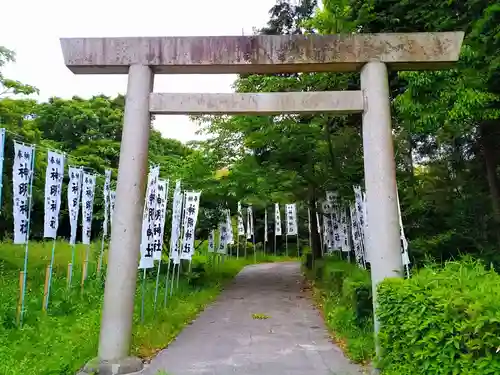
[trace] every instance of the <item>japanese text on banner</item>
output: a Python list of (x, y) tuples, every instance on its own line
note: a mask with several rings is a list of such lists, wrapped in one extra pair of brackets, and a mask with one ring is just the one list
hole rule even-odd
[(59, 222), (59, 215), (61, 204), (61, 196), (64, 173), (64, 155), (55, 152), (48, 151), (47, 166), (46, 170), (45, 193), (44, 228), (44, 238), (56, 239)]
[(275, 236), (280, 236), (282, 235), (281, 218), (280, 214), (279, 205), (278, 203), (275, 203)]
[(157, 199), (157, 190), (159, 175), (159, 167), (151, 167), (148, 177), (148, 181), (145, 198), (141, 236), (140, 254), (141, 254), (139, 266), (140, 269), (150, 268), (154, 268), (154, 260), (153, 255), (155, 251), (154, 232), (154, 227), (155, 211)]
[(170, 259), (172, 259), (174, 264), (179, 264), (180, 260), (180, 247), (179, 242), (181, 231), (181, 219), (182, 213), (183, 195), (181, 189), (180, 181), (176, 181), (176, 184), (173, 197), (172, 218), (171, 234), (170, 251)]
[(285, 205), (286, 217), (286, 224), (287, 234), (288, 236), (292, 235), (296, 235), (298, 234), (297, 229), (296, 204), (287, 204)]
[(68, 206), (71, 232), (70, 235), (70, 244), (74, 245), (76, 241), (76, 237), (78, 224), (78, 219), (80, 208), (80, 203), (82, 187), (82, 183), (83, 169), (74, 167), (69, 167), (68, 171), (69, 179), (69, 183), (67, 191), (68, 201)]
[(110, 196), (111, 174), (111, 170), (105, 170), (105, 180), (103, 189), (104, 205), (104, 213), (103, 230), (103, 234), (105, 237), (108, 233), (108, 223), (110, 208), (109, 206)]
[(96, 176), (87, 172), (83, 172), (82, 199), (82, 243), (90, 246), (91, 235), (91, 231), (93, 215), (93, 209), (95, 189), (96, 180)]
[(191, 260), (194, 250), (195, 231), (199, 207), (200, 192), (186, 192), (186, 200), (184, 212), (185, 217), (184, 224), (184, 232), (181, 251), (181, 259)]
[(31, 199), (30, 195), (31, 191), (33, 168), (34, 147), (30, 145), (25, 145), (14, 141), (13, 181), (13, 208), (14, 230), (14, 244), (22, 244), (27, 243), (29, 226), (29, 212), (31, 209), (30, 205)]

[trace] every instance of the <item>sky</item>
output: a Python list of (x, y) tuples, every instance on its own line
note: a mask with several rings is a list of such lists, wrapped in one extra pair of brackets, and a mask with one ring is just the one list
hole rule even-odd
[[(6, 77), (37, 87), (40, 91), (39, 101), (54, 96), (69, 98), (75, 95), (85, 98), (100, 94), (111, 96), (126, 92), (127, 75), (74, 75), (64, 65), (59, 42), (60, 37), (109, 37), (132, 36), (188, 36), (251, 35), (253, 27), (261, 28), (269, 19), (268, 11), (275, 4), (275, 0), (197, 0), (183, 1), (161, 0), (94, 0), (77, 1), (71, 0), (19, 0), (15, 1), (3, 1), (1, 6), (2, 18), (0, 26), (0, 45), (16, 51), (16, 62), (5, 67), (3, 72)], [(155, 75), (154, 92), (197, 92), (204, 93), (231, 92), (236, 75)], [(187, 116), (157, 116), (153, 126), (166, 137), (177, 139), (184, 142), (203, 138), (195, 134), (197, 127)]]

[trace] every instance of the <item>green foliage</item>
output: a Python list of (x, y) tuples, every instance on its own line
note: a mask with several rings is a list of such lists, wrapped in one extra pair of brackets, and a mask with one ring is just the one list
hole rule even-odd
[(500, 360), (498, 354), (500, 343), (500, 302), (496, 297), (500, 292), (500, 277), (495, 271), (486, 269), (482, 264), (469, 259), (459, 262), (448, 262), (444, 268), (428, 267), (408, 280), (396, 279), (389, 279), (383, 282), (379, 288), (378, 300), (380, 305), (378, 316), (380, 323), (380, 333), (379, 337), (382, 350), (384, 373), (388, 375), (433, 374), (498, 374), (500, 370)]
[(327, 325), (332, 332), (334, 339), (345, 351), (350, 358), (357, 362), (365, 362), (371, 359), (374, 353), (373, 330), (373, 320), (370, 276), (368, 272), (335, 256), (330, 256), (315, 262), (315, 269), (307, 274), (314, 279), (316, 287)]

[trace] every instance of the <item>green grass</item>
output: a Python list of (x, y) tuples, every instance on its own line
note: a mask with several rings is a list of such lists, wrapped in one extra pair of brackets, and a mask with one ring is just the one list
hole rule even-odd
[[(45, 267), (49, 263), (52, 243), (31, 243), (29, 249), (28, 276), (24, 325), (20, 330), (16, 325), (16, 309), (19, 292), (19, 272), (22, 268), (24, 256), (24, 246), (0, 243), (0, 375), (72, 375), (97, 353), (103, 291), (103, 280), (96, 277), (95, 273), (100, 244), (92, 245), (88, 278), (83, 294), (80, 289), (81, 267), (85, 252), (85, 246), (77, 246), (72, 290), (68, 292), (66, 286), (67, 265), (71, 258), (71, 249), (67, 243), (57, 242), (56, 247), (56, 256), (51, 296), (48, 314), (42, 311), (43, 287), (45, 276)], [(181, 276), (179, 288), (169, 300), (167, 307), (163, 307), (165, 273), (162, 272), (157, 313), (153, 314), (153, 308), (156, 268), (147, 273), (144, 324), (140, 324), (141, 283), (142, 273), (138, 275), (138, 284), (135, 301), (134, 325), (132, 353), (141, 357), (150, 357), (170, 343), (183, 327), (195, 317), (209, 303), (215, 299), (226, 282), (232, 279), (244, 265), (253, 263), (253, 254), (246, 260), (227, 259), (219, 265), (213, 266), (206, 257), (198, 256), (193, 259), (192, 274)], [(280, 261), (284, 258), (258, 255), (258, 262)]]

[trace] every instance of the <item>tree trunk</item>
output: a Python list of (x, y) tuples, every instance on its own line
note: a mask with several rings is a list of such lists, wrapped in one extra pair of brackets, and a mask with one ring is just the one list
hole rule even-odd
[(480, 144), (482, 153), (484, 158), (488, 184), (489, 188), (492, 207), (493, 217), (497, 228), (496, 232), (500, 244), (500, 235), (499, 231), (500, 223), (500, 200), (498, 179), (496, 171), (497, 163), (495, 152), (495, 140), (499, 137), (495, 133), (495, 123), (487, 122), (483, 122), (480, 126)]

